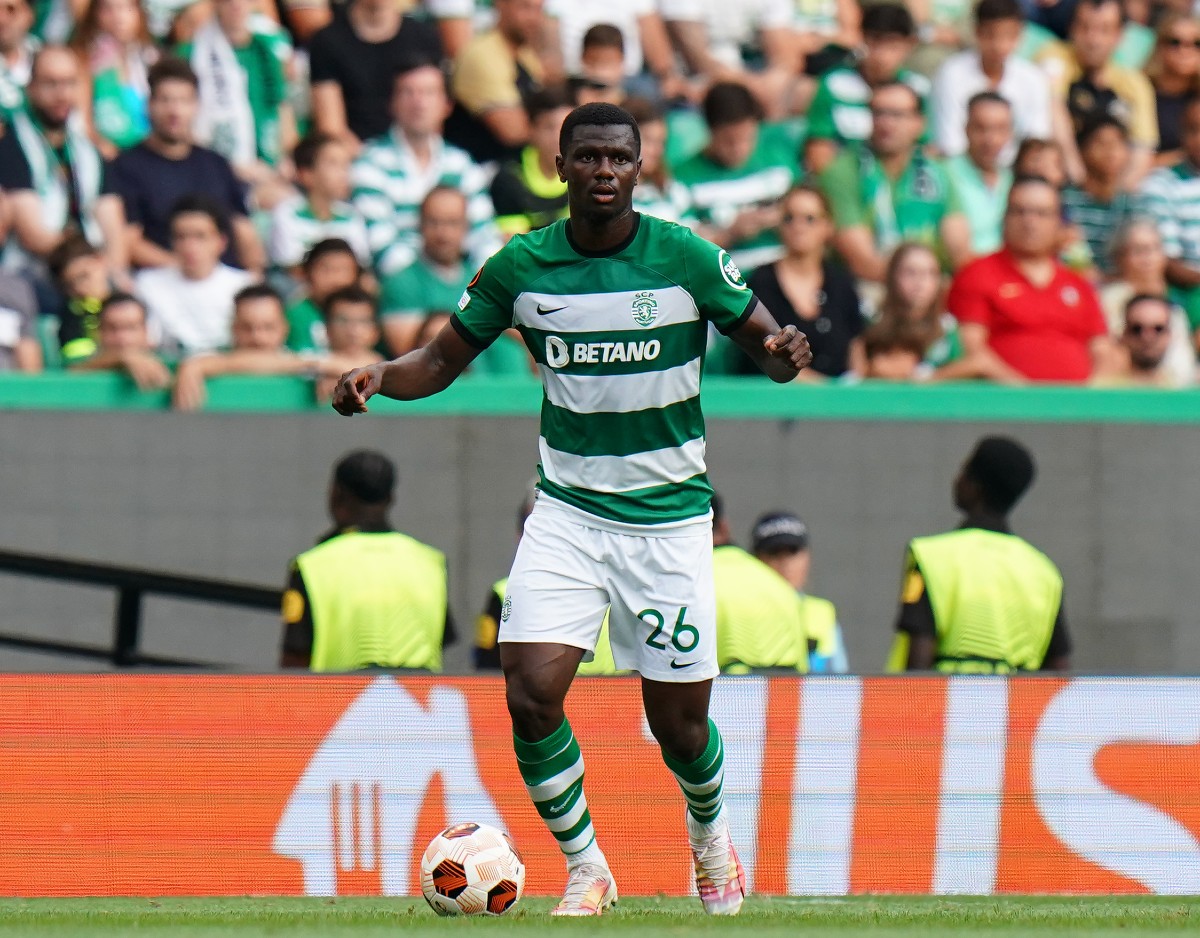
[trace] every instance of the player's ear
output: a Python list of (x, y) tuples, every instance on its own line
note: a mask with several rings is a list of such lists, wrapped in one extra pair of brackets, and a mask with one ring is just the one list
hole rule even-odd
[(634, 185), (639, 185), (642, 168), (642, 158), (639, 156), (636, 163), (636, 170), (634, 180)]
[(555, 164), (558, 176), (560, 182), (565, 182), (566, 178), (564, 170), (564, 159), (562, 153), (555, 155)]

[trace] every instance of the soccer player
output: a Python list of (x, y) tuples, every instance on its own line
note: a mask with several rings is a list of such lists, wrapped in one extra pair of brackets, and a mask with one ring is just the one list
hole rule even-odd
[(791, 325), (783, 329), (750, 291), (727, 253), (683, 227), (632, 211), (633, 190), (640, 171), (640, 134), (635, 120), (618, 106), (595, 102), (572, 110), (561, 127), (556, 170), (568, 189), (569, 218), (512, 240), (486, 263), (464, 293), (450, 322), (424, 349), (343, 375), (332, 404), (343, 415), (362, 413), (375, 393), (403, 401), (423, 398), (446, 388), (505, 329), (516, 327), (537, 360), (544, 385), (538, 495), (515, 557), (501, 616), (499, 643), (518, 766), (531, 798), (566, 857), (569, 882), (554, 915), (599, 915), (617, 899), (616, 884), (594, 834), (583, 787), (584, 763), (562, 705), (580, 662), (592, 653), (607, 608), (615, 665), (640, 672), (647, 721), (688, 802), (686, 821), (702, 905), (711, 914), (735, 914), (742, 905), (746, 880), (732, 843), (723, 805), (723, 746), (708, 712), (712, 678), (718, 674), (712, 577), (711, 489), (706, 474), (699, 378), (709, 323), (734, 340), (774, 381), (787, 382), (812, 361), (807, 339)]

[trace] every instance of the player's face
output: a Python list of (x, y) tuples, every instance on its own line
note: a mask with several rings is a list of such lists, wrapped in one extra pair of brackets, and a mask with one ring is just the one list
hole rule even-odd
[(629, 211), (641, 164), (632, 129), (625, 126), (583, 126), (575, 127), (566, 153), (556, 157), (560, 178), (567, 183), (569, 204), (572, 215), (579, 214), (599, 219), (619, 216)]

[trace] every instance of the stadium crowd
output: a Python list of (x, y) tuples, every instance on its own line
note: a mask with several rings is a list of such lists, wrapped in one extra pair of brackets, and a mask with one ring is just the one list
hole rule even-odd
[[(340, 371), (416, 348), (446, 322), (471, 275), (505, 239), (563, 218), (567, 193), (554, 168), (560, 124), (573, 105), (599, 99), (625, 105), (641, 123), (643, 167), (635, 208), (691, 226), (724, 247), (777, 317), (809, 334), (816, 361), (803, 380), (1059, 382), (1176, 387), (1194, 383), (1200, 322), (1200, 23), (1185, 0), (883, 0), (605, 0), (143, 0), (6, 0), (0, 7), (0, 369), (122, 370), (142, 389), (171, 389), (177, 408), (202, 407), (207, 378), (225, 373), (309, 375), (323, 397)], [(474, 362), (475, 373), (536, 376), (534, 360), (514, 332)], [(747, 374), (749, 363), (716, 342), (705, 366), (714, 373)]]

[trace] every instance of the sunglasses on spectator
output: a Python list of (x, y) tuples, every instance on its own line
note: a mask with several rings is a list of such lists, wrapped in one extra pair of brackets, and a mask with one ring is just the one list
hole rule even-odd
[(1166, 45), (1172, 48), (1181, 48), (1189, 46), (1200, 51), (1200, 38), (1192, 39), (1186, 39), (1178, 37), (1170, 37), (1166, 39)]
[(1146, 334), (1160, 335), (1165, 333), (1168, 328), (1168, 324), (1158, 323), (1152, 323), (1148, 324), (1138, 323), (1129, 323), (1125, 328), (1130, 334), (1139, 336)]
[(783, 224), (791, 224), (798, 221), (802, 221), (807, 224), (812, 225), (824, 220), (824, 216), (807, 213), (802, 214), (796, 213), (784, 213), (781, 218)]

